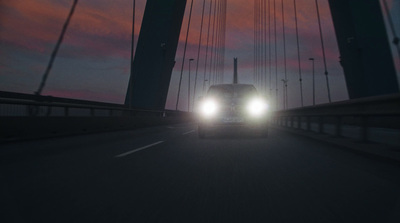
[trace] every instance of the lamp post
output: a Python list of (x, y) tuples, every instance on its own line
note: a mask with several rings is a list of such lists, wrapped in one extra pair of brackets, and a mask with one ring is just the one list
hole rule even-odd
[(315, 105), (315, 71), (314, 67), (315, 69), (314, 63), (315, 59), (313, 58), (309, 58), (310, 61), (312, 61), (312, 80), (313, 96), (313, 105)]
[(190, 110), (190, 87), (191, 83), (190, 78), (191, 62), (195, 59), (190, 58), (192, 59), (189, 59), (189, 68), (188, 83), (188, 113)]

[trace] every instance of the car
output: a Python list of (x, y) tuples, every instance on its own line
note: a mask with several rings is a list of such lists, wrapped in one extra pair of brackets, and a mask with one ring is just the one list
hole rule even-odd
[(254, 85), (248, 84), (219, 84), (210, 86), (205, 97), (200, 98), (197, 110), (198, 116), (198, 134), (199, 138), (205, 138), (207, 134), (210, 130), (222, 127), (247, 127), (258, 130), (263, 136), (268, 137), (268, 129), (269, 107), (267, 100), (260, 96)]

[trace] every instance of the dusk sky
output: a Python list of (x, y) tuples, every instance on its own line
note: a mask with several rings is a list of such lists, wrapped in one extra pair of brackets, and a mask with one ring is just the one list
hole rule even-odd
[[(132, 12), (132, 0), (80, 0), (71, 21), (44, 90), (41, 94), (62, 97), (117, 103), (123, 104), (128, 83), (130, 68), (130, 47)], [(0, 91), (31, 93), (37, 90), (53, 49), (56, 43), (73, 1), (69, 0), (0, 0)], [(245, 0), (228, 0), (224, 83), (232, 82), (233, 64), (233, 57), (239, 57), (239, 83), (253, 83), (254, 13), (254, 2)], [(316, 11), (314, 0), (296, 0), (298, 9), (300, 49), (304, 91), (304, 105), (311, 105), (312, 101), (312, 65), (308, 58), (315, 57), (317, 103), (324, 103), (328, 102)], [(342, 68), (339, 63), (339, 53), (327, 0), (319, 0), (322, 28), (325, 42), (331, 92), (333, 101), (339, 101), (348, 99)], [(300, 107), (296, 38), (294, 25), (293, 0), (284, 0), (286, 28), (289, 99), (289, 107)], [(174, 109), (175, 105), (189, 11), (190, 0), (188, 0), (179, 43), (174, 70), (171, 79), (166, 109)], [(199, 36), (203, 0), (194, 0), (193, 12), (186, 58), (197, 58), (197, 47)], [(283, 79), (283, 44), (282, 39), (281, 0), (276, 0), (277, 8), (277, 34), (278, 80)], [(387, 0), (394, 21), (397, 34), (400, 34), (400, 0)], [(179, 109), (184, 110), (187, 106), (187, 85), (188, 63), (186, 61)], [(136, 30), (135, 35), (137, 40), (146, 0), (136, 0)], [(198, 85), (201, 85), (205, 57), (206, 31), (203, 36), (199, 70)], [(400, 61), (393, 44), (391, 44), (398, 76), (400, 80)], [(193, 62), (191, 72), (194, 78), (196, 61)], [(282, 82), (279, 80), (279, 94), (282, 95)], [(392, 33), (388, 32), (389, 38), (393, 39)], [(204, 23), (207, 27), (207, 15)], [(208, 11), (209, 0), (206, 1)]]

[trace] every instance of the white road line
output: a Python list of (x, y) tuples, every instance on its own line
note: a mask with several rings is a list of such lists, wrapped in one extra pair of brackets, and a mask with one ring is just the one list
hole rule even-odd
[(124, 157), (124, 156), (140, 151), (148, 148), (159, 144), (165, 142), (163, 141), (158, 141), (158, 142), (142, 147), (134, 150), (123, 153), (116, 156), (114, 157), (117, 158)]
[(185, 135), (195, 132), (195, 130), (191, 130), (191, 131), (186, 132), (181, 135)]

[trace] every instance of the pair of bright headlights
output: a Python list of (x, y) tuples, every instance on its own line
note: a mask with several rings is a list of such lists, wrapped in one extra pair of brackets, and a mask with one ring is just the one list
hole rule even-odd
[[(246, 110), (249, 115), (255, 117), (261, 116), (267, 112), (268, 108), (268, 103), (265, 101), (259, 98), (255, 98), (250, 100), (246, 103)], [(206, 99), (201, 103), (200, 108), (200, 114), (206, 117), (212, 117), (216, 115), (219, 111), (220, 107), (217, 101), (213, 99)]]

